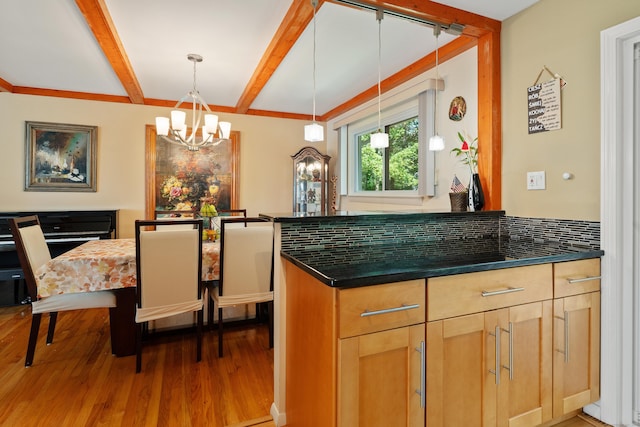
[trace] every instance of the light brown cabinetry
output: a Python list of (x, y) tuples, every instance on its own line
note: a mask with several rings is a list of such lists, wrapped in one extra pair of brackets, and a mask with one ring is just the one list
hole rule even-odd
[(348, 289), (338, 289), (327, 286), (288, 262), (285, 265), (287, 298), (286, 307), (287, 327), (286, 396), (287, 426), (321, 427), (336, 426), (348, 427), (363, 426), (424, 426), (425, 306), (425, 280), (417, 280)]
[(591, 259), (554, 264), (554, 353), (553, 360), (554, 372), (553, 405), (553, 417), (557, 418), (598, 400), (600, 391), (599, 383), (600, 347), (600, 259)]
[[(427, 364), (427, 426), (534, 426), (550, 420), (552, 415), (552, 401), (551, 397), (552, 375), (551, 347), (552, 343), (552, 265), (540, 265), (428, 279)], [(450, 298), (461, 295), (460, 305), (451, 304)]]
[(285, 262), (286, 288), (286, 404), (287, 426), (321, 427), (332, 426), (426, 426), (431, 427), (488, 426), (528, 427), (553, 424), (599, 398), (600, 294), (600, 259), (561, 262), (439, 277), (419, 280), (347, 289), (338, 289), (325, 285), (289, 262)]

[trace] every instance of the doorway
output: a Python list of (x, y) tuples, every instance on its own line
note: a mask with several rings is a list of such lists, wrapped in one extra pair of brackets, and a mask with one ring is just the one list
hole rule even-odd
[(640, 166), (640, 151), (637, 146), (640, 141), (640, 101), (640, 62), (637, 48), (640, 44), (640, 18), (636, 18), (601, 32), (601, 247), (605, 253), (602, 262), (602, 283), (601, 386), (601, 398), (598, 403), (585, 408), (586, 412), (612, 425), (640, 425), (640, 310), (640, 261), (640, 185), (637, 171)]

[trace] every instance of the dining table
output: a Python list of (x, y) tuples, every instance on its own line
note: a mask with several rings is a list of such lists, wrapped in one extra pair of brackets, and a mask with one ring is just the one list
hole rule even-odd
[[(119, 357), (135, 354), (136, 268), (136, 255), (135, 238), (109, 239), (88, 241), (50, 260), (35, 271), (35, 275), (39, 298), (68, 293), (111, 291), (116, 295), (116, 307), (110, 308), (110, 321), (112, 353)], [(204, 241), (202, 245), (202, 282), (212, 282), (219, 278), (219, 258), (220, 248), (219, 241)]]

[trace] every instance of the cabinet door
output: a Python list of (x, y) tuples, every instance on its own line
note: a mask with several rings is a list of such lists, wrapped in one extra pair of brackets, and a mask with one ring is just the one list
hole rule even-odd
[(552, 300), (539, 302), (516, 306), (495, 312), (500, 329), (500, 379), (498, 387), (497, 408), (497, 425), (513, 427), (539, 425), (552, 419)]
[(344, 427), (364, 426), (368, 427), (409, 426), (424, 426), (424, 408), (422, 404), (424, 393), (423, 385), (424, 347), (425, 324), (411, 326), (357, 336), (339, 340), (339, 366), (338, 425)]
[[(458, 426), (477, 427), (495, 425), (495, 385), (493, 376), (487, 372), (495, 365), (495, 339), (485, 332), (485, 315), (480, 313), (441, 320), (427, 323), (427, 409), (426, 426), (431, 427)], [(487, 397), (484, 403), (488, 410), (483, 410), (483, 396)], [(484, 389), (488, 383), (489, 390)]]
[(600, 291), (554, 300), (554, 362), (553, 416), (558, 417), (598, 400), (600, 391), (599, 381), (600, 315)]

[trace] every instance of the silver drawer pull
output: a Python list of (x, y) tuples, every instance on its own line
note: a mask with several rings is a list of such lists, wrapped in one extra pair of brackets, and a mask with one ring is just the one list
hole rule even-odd
[(571, 278), (567, 278), (567, 282), (570, 284), (578, 283), (583, 282), (595, 280), (600, 280), (601, 278), (601, 276), (588, 276), (590, 277), (578, 278), (573, 279)]
[(404, 311), (419, 308), (420, 306), (419, 304), (415, 304), (409, 305), (402, 304), (402, 307), (397, 307), (379, 310), (374, 311), (370, 311), (366, 310), (362, 313), (361, 312), (361, 317), (364, 317), (377, 315), (390, 313), (395, 312)]
[(523, 291), (526, 289), (523, 287), (516, 288), (510, 287), (509, 288), (500, 290), (490, 291), (482, 291), (481, 293), (482, 297), (486, 297), (505, 294), (510, 293)]

